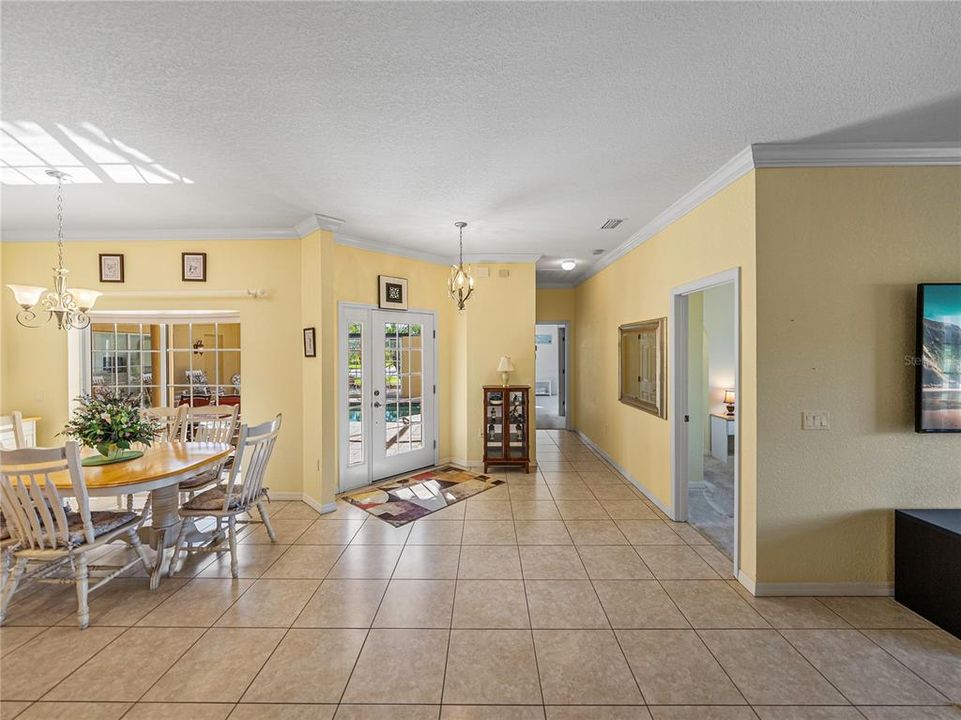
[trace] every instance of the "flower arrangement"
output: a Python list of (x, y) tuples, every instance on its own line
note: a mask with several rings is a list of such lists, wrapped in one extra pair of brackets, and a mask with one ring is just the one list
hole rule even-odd
[(76, 440), (83, 446), (93, 448), (105, 458), (116, 460), (130, 459), (141, 456), (142, 452), (130, 450), (132, 444), (139, 443), (149, 446), (161, 431), (160, 423), (142, 413), (137, 396), (122, 396), (118, 394), (95, 397), (91, 395), (84, 395), (78, 398), (79, 405), (70, 421), (65, 425), (62, 434)]

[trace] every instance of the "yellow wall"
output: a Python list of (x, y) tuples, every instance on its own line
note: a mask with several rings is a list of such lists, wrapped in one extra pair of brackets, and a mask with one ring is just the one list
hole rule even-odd
[[(917, 168), (764, 169), (757, 173), (758, 320), (758, 548), (758, 580), (766, 582), (850, 582), (883, 583), (893, 580), (893, 507), (961, 507), (961, 435), (920, 435), (913, 432), (915, 287), (918, 282), (961, 282), (961, 167)], [(800, 431), (802, 410), (830, 411), (832, 428), (826, 432)]]
[(750, 579), (755, 575), (756, 432), (755, 173), (749, 173), (576, 288), (575, 395), (578, 429), (605, 451), (665, 507), (671, 506), (670, 449), (670, 412), (666, 421), (618, 401), (618, 326), (623, 324), (667, 316), (672, 288), (731, 268), (741, 268), (741, 383), (738, 400), (740, 428), (740, 568)]
[[(70, 271), (68, 285), (98, 289), (106, 293), (97, 303), (96, 310), (189, 310), (204, 309), (239, 311), (244, 335), (241, 362), (243, 370), (243, 416), (250, 423), (264, 422), (282, 411), (284, 422), (269, 472), (269, 486), (276, 491), (302, 491), (301, 431), (302, 403), (301, 391), (300, 260), (299, 240), (247, 240), (243, 241), (71, 242), (66, 245), (65, 262)], [(52, 327), (25, 330), (16, 323), (11, 300), (5, 298), (2, 319), (2, 357), (3, 413), (17, 408), (27, 415), (40, 415), (39, 443), (52, 444), (63, 440), (55, 437), (68, 418), (67, 334)], [(4, 241), (0, 246), (2, 257), (2, 282), (49, 286), (57, 249), (54, 243), (21, 243)], [(270, 289), (270, 298), (257, 300), (235, 299), (111, 299), (110, 291), (247, 289), (256, 287)], [(125, 253), (125, 281), (124, 285), (98, 283), (98, 256), (102, 252)], [(180, 262), (182, 251), (207, 252), (208, 283), (182, 283)]]

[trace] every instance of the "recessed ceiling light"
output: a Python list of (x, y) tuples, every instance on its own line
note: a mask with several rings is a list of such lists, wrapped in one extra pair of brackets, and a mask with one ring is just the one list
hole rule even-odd
[(561, 268), (566, 271), (572, 271), (576, 266), (576, 261), (572, 259), (563, 259), (560, 264)]

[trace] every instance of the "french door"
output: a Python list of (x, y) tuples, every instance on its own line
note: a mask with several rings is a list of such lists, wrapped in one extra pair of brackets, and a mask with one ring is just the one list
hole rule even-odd
[(435, 412), (435, 332), (434, 315), (425, 313), (388, 311), (342, 304), (340, 315), (341, 440), (340, 487), (342, 491), (372, 483), (385, 478), (435, 464), (437, 427)]

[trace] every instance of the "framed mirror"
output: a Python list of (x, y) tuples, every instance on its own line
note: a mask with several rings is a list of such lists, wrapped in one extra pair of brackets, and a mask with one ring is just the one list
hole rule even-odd
[(662, 418), (666, 418), (666, 352), (665, 337), (666, 317), (647, 321), (621, 325), (619, 329), (619, 401)]

